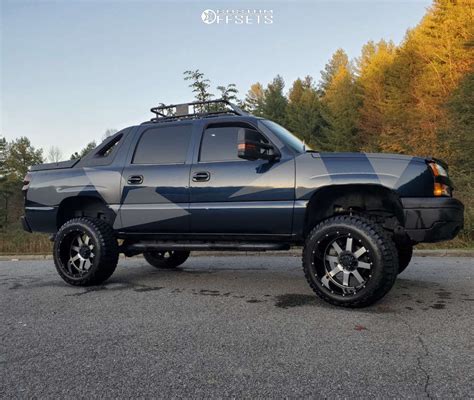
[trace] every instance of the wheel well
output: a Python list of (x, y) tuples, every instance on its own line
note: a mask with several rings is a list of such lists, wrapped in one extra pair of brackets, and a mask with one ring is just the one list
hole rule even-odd
[(383, 224), (388, 224), (394, 228), (399, 225), (404, 226), (404, 215), (402, 206), (397, 193), (387, 188), (377, 185), (341, 185), (339, 186), (331, 186), (323, 188), (314, 193), (307, 206), (305, 219), (304, 236), (320, 221), (335, 215), (341, 214), (360, 213), (365, 214), (378, 220)]
[(57, 228), (61, 227), (64, 223), (73, 218), (78, 217), (92, 217), (107, 221), (112, 226), (115, 218), (115, 212), (109, 208), (104, 201), (98, 198), (90, 196), (82, 196), (80, 197), (72, 197), (64, 199), (59, 205), (57, 217)]

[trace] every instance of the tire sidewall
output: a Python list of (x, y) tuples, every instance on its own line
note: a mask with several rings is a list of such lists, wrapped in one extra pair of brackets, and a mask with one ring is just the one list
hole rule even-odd
[[(105, 244), (93, 222), (85, 218), (81, 218), (79, 219), (74, 219), (67, 222), (62, 226), (56, 235), (53, 248), (53, 256), (56, 268), (60, 276), (68, 283), (78, 285), (83, 285), (94, 284), (93, 280), (95, 276), (99, 275), (100, 270), (103, 260), (105, 251), (104, 246)], [(62, 259), (61, 254), (61, 246), (66, 245), (64, 242), (72, 233), (78, 233), (87, 234), (90, 238), (94, 247), (94, 257), (91, 263), (91, 266), (86, 274), (76, 277), (71, 276), (66, 272), (67, 268)]]
[[(313, 287), (324, 296), (336, 302), (340, 303), (340, 305), (357, 303), (363, 301), (369, 296), (377, 296), (376, 293), (383, 284), (384, 276), (388, 267), (386, 261), (373, 234), (364, 225), (362, 221), (371, 226), (370, 222), (357, 218), (352, 219), (357, 222), (355, 224), (333, 222), (323, 226), (319, 229), (314, 231), (308, 239), (306, 243), (304, 257), (304, 262), (309, 273), (308, 279), (310, 279)], [(335, 231), (344, 234), (350, 233), (352, 236), (362, 240), (363, 245), (370, 251), (372, 264), (371, 275), (364, 288), (360, 289), (356, 294), (343, 296), (332, 292), (322, 284), (320, 277), (316, 277), (316, 264), (318, 260), (315, 256), (322, 251), (318, 248), (318, 242), (328, 234)], [(320, 258), (319, 262), (325, 262)], [(319, 254), (320, 257), (324, 255)]]

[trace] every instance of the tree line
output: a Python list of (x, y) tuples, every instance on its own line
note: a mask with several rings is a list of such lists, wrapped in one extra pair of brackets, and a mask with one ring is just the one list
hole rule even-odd
[[(284, 78), (278, 75), (266, 84), (255, 82), (242, 98), (235, 84), (219, 85), (212, 90), (213, 85), (200, 70), (184, 71), (184, 79), (189, 85), (196, 100), (201, 101), (222, 98), (232, 101), (253, 114), (270, 119), (284, 126), (316, 150), (327, 151), (350, 151), (389, 152), (438, 157), (448, 162), (456, 184), (456, 192), (467, 205), (465, 237), (473, 241), (474, 202), (474, 62), (474, 4), (468, 0), (435, 0), (418, 25), (408, 31), (400, 46), (386, 40), (370, 41), (364, 45), (358, 58), (350, 59), (343, 49), (338, 49), (324, 67), (318, 81), (309, 75), (295, 80), (287, 90)], [(34, 148), (25, 136), (10, 143), (0, 139), (0, 198), (3, 214), (6, 203), (20, 186), (29, 165), (44, 161), (43, 151)], [(71, 158), (81, 157), (97, 144), (91, 142), (82, 150), (73, 154)], [(50, 149), (48, 157), (52, 162), (60, 158), (60, 149)], [(6, 219), (0, 215), (0, 225)]]
[[(408, 32), (399, 46), (390, 41), (370, 41), (363, 46), (359, 56), (351, 61), (343, 49), (337, 49), (321, 72), (319, 82), (310, 76), (296, 79), (286, 92), (284, 79), (278, 75), (266, 85), (255, 82), (241, 100), (234, 84), (217, 87), (218, 96), (237, 102), (241, 107), (255, 115), (270, 119), (284, 126), (316, 150), (327, 151), (355, 151), (400, 153), (441, 158), (450, 165), (450, 173), (455, 182), (455, 192), (466, 204), (464, 236), (468, 242), (474, 240), (474, 26), (474, 2), (467, 0), (435, 0), (418, 25)], [(185, 79), (190, 81), (197, 100), (208, 100), (214, 97), (210, 90), (211, 85), (202, 71), (185, 71)]]

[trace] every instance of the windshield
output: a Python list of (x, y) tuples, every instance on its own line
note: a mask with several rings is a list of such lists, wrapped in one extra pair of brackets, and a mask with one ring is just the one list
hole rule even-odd
[(304, 143), (301, 141), (287, 130), (285, 128), (274, 122), (269, 120), (262, 120), (262, 123), (269, 129), (286, 145), (295, 151), (299, 153), (303, 153), (306, 151)]

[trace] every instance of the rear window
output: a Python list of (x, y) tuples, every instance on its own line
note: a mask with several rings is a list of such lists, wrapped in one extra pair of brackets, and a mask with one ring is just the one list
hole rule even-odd
[(192, 125), (180, 125), (177, 126), (154, 128), (148, 130), (142, 135), (136, 148), (133, 160), (133, 164), (176, 164), (185, 162), (188, 149), (191, 138), (192, 129)]

